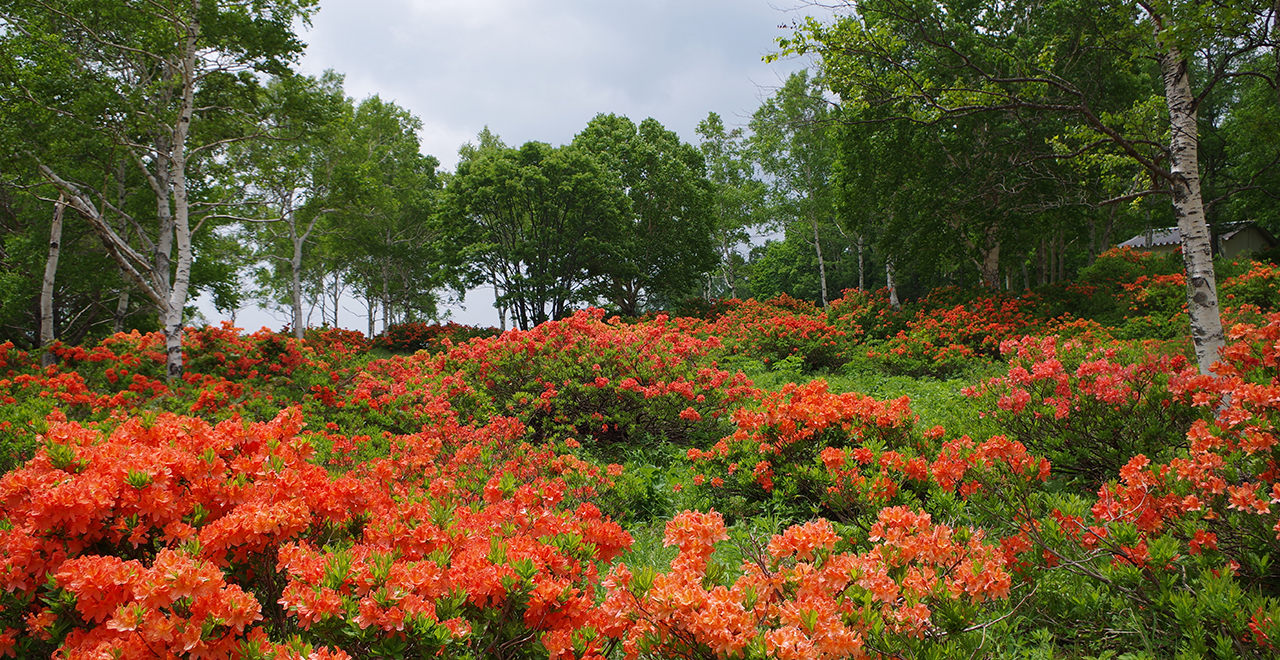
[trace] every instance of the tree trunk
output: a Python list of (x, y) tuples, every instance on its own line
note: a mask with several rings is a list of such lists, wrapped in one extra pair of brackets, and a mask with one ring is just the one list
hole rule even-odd
[(1176, 47), (1170, 45), (1159, 58), (1171, 126), (1169, 157), (1173, 209), (1180, 230), (1187, 287), (1187, 300), (1192, 336), (1200, 372), (1207, 375), (1225, 342), (1218, 304), (1210, 234), (1204, 211), (1198, 169), (1198, 144), (1197, 111), (1188, 76), (1188, 63)]
[(293, 199), (293, 191), (289, 190), (283, 195), (282, 204), (282, 216), (287, 224), (293, 249), (290, 261), (291, 273), (291, 307), (292, 327), (295, 338), (300, 340), (304, 338), (305, 325), (302, 314), (302, 261), (304, 244), (317, 222), (313, 219), (305, 234), (299, 235), (295, 211), (292, 205)]
[[(194, 113), (195, 76), (198, 56), (197, 45), (200, 29), (198, 19), (194, 17), (188, 25), (182, 60), (179, 64), (182, 78), (182, 99), (173, 138), (171, 166), (173, 198), (173, 236), (177, 251), (177, 262), (161, 316), (166, 339), (167, 365), (167, 379), (172, 382), (181, 378), (183, 374), (182, 338), (183, 334), (183, 313), (187, 298), (193, 261), (192, 240), (190, 228), (190, 209), (185, 168), (187, 160), (186, 146)], [(169, 254), (166, 250), (160, 255), (166, 265), (159, 274), (167, 279)], [(195, 16), (199, 15), (198, 1)]]
[(295, 236), (291, 261), (291, 306), (294, 337), (300, 340), (304, 338), (304, 324), (302, 318), (302, 288), (301, 277), (303, 249), (303, 241)]
[(890, 303), (894, 309), (900, 309), (901, 305), (897, 293), (896, 284), (893, 261), (892, 257), (886, 257), (885, 263), (887, 287)]
[(857, 244), (858, 258), (858, 268), (859, 278), (858, 287), (859, 291), (865, 291), (865, 276), (864, 253), (864, 237), (859, 233)]
[(816, 216), (811, 209), (809, 214), (814, 236), (814, 244), (818, 261), (821, 290), (821, 303), (824, 310), (827, 306), (828, 302), (828, 294), (827, 281), (825, 269), (825, 264), (821, 248), (819, 232), (819, 228)]
[(971, 249), (978, 253), (978, 258), (972, 260), (977, 269), (982, 286), (995, 290), (999, 288), (999, 261), (1001, 244), (996, 236), (997, 227), (993, 225), (986, 230), (983, 245), (979, 246), (966, 237), (966, 241)]
[(130, 298), (130, 291), (127, 285), (121, 289), (117, 299), (117, 304), (113, 322), (113, 332), (118, 333), (123, 332), (125, 319), (128, 313)]
[(63, 219), (66, 203), (65, 194), (61, 194), (55, 205), (51, 225), (49, 246), (42, 286), (40, 304), (40, 344), (45, 350), (41, 358), (42, 367), (47, 367), (57, 362), (56, 357), (48, 350), (55, 339), (54, 314), (53, 298), (62, 237)]
[(733, 272), (731, 247), (730, 247), (727, 236), (722, 238), (721, 247), (722, 260), (721, 265), (721, 274), (725, 285), (726, 297), (731, 298), (736, 298), (734, 284), (736, 280), (736, 276)]
[(391, 324), (392, 309), (390, 297), (389, 282), (389, 274), (387, 265), (384, 261), (382, 268), (382, 294), (381, 299), (382, 307), (383, 333), (387, 332)]
[(1058, 281), (1062, 282), (1066, 280), (1066, 251), (1067, 245), (1064, 229), (1060, 229), (1058, 235)]

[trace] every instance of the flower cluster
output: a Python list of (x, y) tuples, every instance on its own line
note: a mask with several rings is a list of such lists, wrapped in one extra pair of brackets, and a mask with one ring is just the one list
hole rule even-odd
[(563, 320), (545, 323), (529, 331), (510, 331), (498, 337), (474, 340), (431, 358), (430, 368), (438, 374), (454, 375), (469, 387), (465, 395), (460, 391), (453, 401), (460, 411), (517, 416), (540, 438), (590, 440), (597, 446), (654, 443), (657, 439), (684, 445), (722, 432), (722, 421), (733, 407), (758, 395), (745, 376), (717, 368), (709, 355), (721, 345), (715, 338), (700, 339), (680, 330), (663, 315), (643, 323), (627, 325), (616, 319), (605, 320), (601, 309), (579, 312)]
[(419, 322), (393, 324), (373, 340), (373, 345), (398, 353), (410, 353), (422, 350), (437, 352), (445, 350), (454, 344), (463, 343), (472, 339), (497, 336), (500, 331), (496, 328), (484, 328), (459, 324), (452, 322), (441, 324), (431, 324)]
[(616, 566), (605, 583), (609, 590), (602, 608), (613, 621), (601, 632), (623, 639), (627, 658), (649, 653), (666, 657), (766, 657), (798, 660), (812, 658), (868, 658), (911, 641), (944, 634), (933, 618), (936, 603), (958, 601), (970, 607), (969, 616), (984, 602), (1006, 598), (1012, 583), (998, 548), (986, 543), (981, 532), (935, 524), (927, 513), (898, 507), (882, 509), (869, 531), (866, 551), (836, 550), (847, 543), (827, 520), (819, 519), (791, 527), (769, 540), (767, 547), (750, 550), (733, 585), (709, 585), (709, 562), (717, 544), (728, 539), (719, 513), (683, 512), (667, 525), (665, 543), (680, 548), (669, 573), (633, 574), (623, 563)]
[(1134, 455), (1170, 456), (1198, 414), (1192, 407), (1169, 391), (1169, 383), (1192, 375), (1195, 370), (1183, 355), (1158, 353), (1150, 347), (1130, 348), (1117, 343), (1095, 347), (1080, 339), (1060, 340), (1056, 335), (1026, 337), (1002, 341), (1000, 349), (1008, 362), (1008, 373), (964, 391), (986, 403), (987, 414), (1007, 434), (1051, 459), (1057, 474), (1082, 477), (1095, 486), (1113, 476)]
[(798, 300), (784, 294), (766, 301), (734, 301), (713, 321), (691, 329), (696, 333), (718, 338), (730, 353), (751, 355), (772, 364), (795, 355), (802, 358), (805, 365), (811, 368), (830, 368), (843, 363), (840, 353), (848, 333), (831, 325), (828, 321), (826, 313), (811, 302)]
[(521, 443), (526, 429), (514, 420), (496, 419), (484, 426), (459, 425), (443, 403), (436, 426), (393, 440), (394, 453), (336, 477), (310, 461), (314, 450), (299, 433), (304, 420), (298, 409), (287, 409), (269, 424), (229, 420), (213, 426), (199, 419), (168, 414), (125, 420), (109, 432), (64, 421), (53, 422), (35, 459), (0, 479), (4, 516), (0, 531), (0, 554), (6, 557), (0, 577), (6, 592), (0, 617), (17, 631), (7, 649), (25, 655), (61, 651), (86, 658), (105, 649), (137, 649), (130, 657), (145, 657), (166, 648), (196, 657), (229, 657), (247, 646), (274, 648), (266, 632), (301, 629), (306, 643), (330, 646), (337, 657), (362, 657), (391, 643), (429, 651), (449, 647), (478, 652), (493, 645), (537, 645), (558, 656), (572, 647), (572, 633), (599, 621), (592, 604), (598, 569), (630, 544), (630, 536), (587, 501), (607, 479), (602, 471), (571, 456)]
[(976, 297), (954, 304), (948, 304), (957, 292), (939, 289), (918, 304), (919, 310), (906, 324), (906, 328), (889, 337), (882, 343), (869, 349), (866, 355), (893, 373), (920, 374), (944, 374), (976, 357), (995, 357), (1001, 341), (1030, 332), (1038, 325), (1030, 298), (991, 294)]

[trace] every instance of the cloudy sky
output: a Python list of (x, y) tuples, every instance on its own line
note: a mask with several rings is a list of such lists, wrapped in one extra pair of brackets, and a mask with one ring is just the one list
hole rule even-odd
[(423, 151), (439, 158), (446, 169), (454, 167), (458, 146), (472, 139), (486, 124), (512, 146), (534, 139), (559, 145), (567, 142), (599, 112), (625, 114), (637, 122), (651, 116), (693, 143), (695, 125), (711, 111), (719, 112), (728, 124), (744, 121), (781, 79), (806, 63), (794, 60), (765, 65), (761, 57), (773, 50), (775, 38), (788, 33), (778, 27), (801, 17), (798, 0), (323, 0), (311, 28), (302, 35), (309, 46), (300, 68), (310, 75), (333, 69), (346, 75), (346, 92), (358, 100), (375, 93), (404, 107), (423, 120)]
[[(309, 44), (299, 68), (315, 76), (330, 68), (345, 75), (346, 93), (358, 100), (376, 94), (409, 110), (423, 121), (422, 152), (438, 157), (446, 170), (455, 167), (458, 148), (487, 126), (512, 146), (532, 140), (565, 144), (599, 112), (626, 115), (637, 122), (650, 116), (696, 145), (695, 126), (713, 110), (730, 126), (744, 124), (763, 99), (791, 73), (809, 64), (796, 58), (766, 65), (761, 58), (773, 50), (776, 38), (790, 32), (779, 27), (820, 11), (802, 0), (323, 0), (303, 38)], [(455, 321), (496, 326), (491, 291), (468, 292), (465, 307), (451, 310)], [(237, 317), (238, 325), (279, 327), (284, 321), (257, 309), (243, 309)], [(364, 307), (353, 300), (346, 308), (344, 326), (364, 329)]]

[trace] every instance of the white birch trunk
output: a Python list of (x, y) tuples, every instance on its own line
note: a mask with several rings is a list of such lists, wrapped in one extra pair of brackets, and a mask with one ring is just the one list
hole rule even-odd
[(864, 237), (859, 233), (857, 245), (858, 257), (858, 268), (859, 280), (858, 287), (859, 291), (866, 291), (865, 282), (864, 244)]
[(42, 367), (48, 367), (56, 362), (56, 357), (47, 350), (55, 340), (53, 295), (62, 239), (63, 219), (66, 203), (65, 193), (60, 195), (56, 203), (51, 223), (49, 246), (42, 286), (40, 304), (40, 343), (45, 350), (41, 358)]
[(891, 306), (895, 309), (901, 309), (901, 304), (897, 294), (894, 267), (892, 258), (886, 258), (885, 265), (887, 287)]
[(303, 340), (304, 331), (302, 315), (302, 293), (301, 270), (303, 251), (303, 241), (294, 234), (293, 241), (293, 252), (290, 263), (291, 269), (291, 300), (292, 322), (295, 338)]
[(1187, 288), (1187, 301), (1193, 342), (1200, 372), (1207, 375), (1225, 342), (1218, 303), (1210, 233), (1204, 211), (1198, 169), (1198, 140), (1197, 111), (1191, 90), (1186, 59), (1174, 46), (1168, 46), (1159, 58), (1165, 89), (1165, 96), (1170, 115), (1171, 133), (1169, 152), (1173, 209), (1180, 230)]
[(811, 207), (809, 212), (809, 216), (813, 231), (814, 237), (814, 242), (819, 270), (821, 290), (821, 302), (824, 309), (828, 306), (828, 294), (827, 281), (825, 269), (825, 264), (821, 248), (818, 222), (815, 214)]
[[(182, 79), (182, 99), (172, 141), (171, 173), (173, 196), (173, 236), (177, 253), (177, 261), (166, 305), (162, 312), (162, 324), (166, 338), (167, 364), (167, 377), (171, 382), (183, 376), (182, 340), (183, 336), (183, 313), (188, 294), (193, 258), (190, 224), (190, 209), (185, 168), (187, 162), (186, 145), (194, 110), (195, 73), (197, 65), (197, 43), (199, 36), (198, 14), (200, 2), (196, 0), (191, 22), (188, 26), (182, 61), (179, 66)], [(168, 276), (167, 268), (161, 274)]]
[(123, 332), (125, 319), (128, 313), (130, 298), (130, 292), (126, 284), (126, 288), (122, 288), (118, 296), (116, 309), (113, 321), (113, 332), (118, 333)]

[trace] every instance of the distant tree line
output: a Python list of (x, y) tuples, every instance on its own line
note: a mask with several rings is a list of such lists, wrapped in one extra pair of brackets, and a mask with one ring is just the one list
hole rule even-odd
[(25, 348), (131, 329), (163, 330), (169, 338), (171, 376), (181, 374), (181, 337), (195, 294), (207, 293), (224, 313), (254, 302), (288, 313), (290, 329), (345, 324), (341, 301), (363, 300), (370, 335), (398, 322), (436, 319), (443, 301), (481, 285), (495, 289), (502, 326), (526, 328), (592, 304), (630, 317), (700, 298), (793, 296), (825, 305), (846, 289), (887, 287), (906, 298), (946, 284), (1020, 290), (1063, 281), (1110, 246), (1137, 233), (1176, 224), (1208, 251), (1214, 229), (1245, 220), (1280, 231), (1280, 136), (1274, 3), (1241, 3), (1205, 12), (1080, 0), (1047, 6), (851, 1), (831, 22), (801, 21), (779, 50), (818, 56), (816, 71), (795, 73), (740, 127), (729, 127), (713, 112), (699, 124), (696, 147), (655, 121), (599, 114), (567, 145), (507, 145), (487, 128), (461, 150), (455, 172), (419, 152), (420, 121), (407, 110), (376, 96), (357, 101), (345, 95), (341, 74), (305, 77), (292, 69), (303, 47), (292, 27), (316, 9), (311, 0), (158, 0), (144, 5), (75, 0), (0, 0), (0, 338)]

